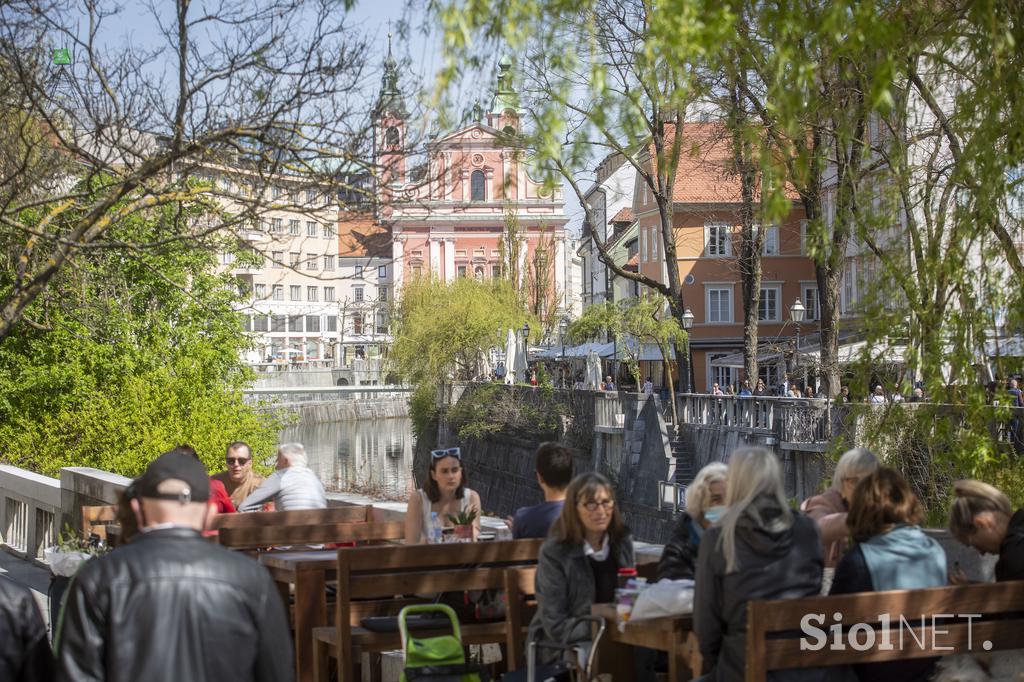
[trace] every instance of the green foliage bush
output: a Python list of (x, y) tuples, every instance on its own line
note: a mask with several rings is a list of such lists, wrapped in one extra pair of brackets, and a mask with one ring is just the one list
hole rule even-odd
[(567, 408), (557, 403), (552, 396), (538, 390), (518, 389), (500, 384), (486, 384), (467, 388), (458, 402), (448, 412), (449, 422), (461, 440), (479, 440), (493, 434), (502, 433), (521, 437), (535, 436), (542, 439), (552, 439), (558, 437), (559, 423), (558, 416), (566, 412)]
[[(0, 460), (54, 477), (63, 466), (90, 466), (130, 476), (138, 474), (156, 455), (180, 443), (191, 443), (211, 470), (221, 470), (226, 443), (239, 439), (250, 442), (258, 459), (271, 454), (280, 422), (272, 412), (258, 410), (242, 401), (241, 389), (251, 377), (239, 358), (249, 342), (233, 309), (240, 293), (232, 276), (216, 274), (217, 252), (240, 248), (238, 244), (213, 237), (210, 242), (173, 240), (178, 221), (199, 219), (204, 207), (169, 206), (134, 215), (110, 229), (110, 239), (134, 243), (162, 243), (151, 250), (125, 252), (117, 249), (101, 249), (79, 256), (74, 269), (64, 268), (27, 312), (28, 323), (0, 344)], [(0, 274), (0, 289), (11, 286), (10, 275)]]

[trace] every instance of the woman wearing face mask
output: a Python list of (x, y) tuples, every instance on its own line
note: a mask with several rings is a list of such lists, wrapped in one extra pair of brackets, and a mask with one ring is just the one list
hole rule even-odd
[(670, 539), (666, 545), (657, 568), (657, 579), (693, 579), (696, 571), (697, 554), (705, 530), (713, 523), (719, 520), (725, 511), (724, 505), (727, 468), (724, 463), (714, 462), (701, 469), (687, 490), (686, 501), (686, 510), (682, 513)]
[(405, 518), (405, 544), (423, 544), (428, 543), (432, 512), (436, 512), (444, 525), (450, 525), (446, 520), (447, 515), (474, 510), (478, 512), (474, 522), (473, 539), (479, 534), (481, 501), (478, 494), (469, 488), (465, 470), (462, 465), (460, 447), (432, 450), (428, 477), (422, 489), (417, 491), (410, 497)]
[(995, 581), (1024, 580), (1024, 509), (1014, 512), (1009, 498), (1001, 491), (993, 486), (977, 480), (961, 480), (954, 485), (955, 498), (950, 510), (949, 530), (957, 540), (981, 552), (998, 555), (999, 559), (995, 567)]

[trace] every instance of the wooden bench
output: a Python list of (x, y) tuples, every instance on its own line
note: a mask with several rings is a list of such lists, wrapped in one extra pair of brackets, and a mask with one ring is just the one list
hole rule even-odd
[(352, 505), (317, 509), (285, 511), (218, 514), (210, 524), (210, 529), (235, 528), (253, 528), (273, 526), (304, 525), (317, 525), (337, 523), (373, 522), (373, 506)]
[[(784, 600), (748, 602), (745, 682), (763, 682), (771, 670), (869, 663), (942, 656), (948, 654), (1024, 648), (1024, 581), (913, 589)], [(840, 637), (840, 647), (833, 646), (836, 635)]]
[(223, 546), (239, 550), (250, 550), (275, 547), (307, 546), (334, 543), (378, 542), (398, 540), (404, 538), (404, 524), (399, 522), (379, 523), (364, 522), (327, 523), (310, 525), (239, 527), (220, 528), (217, 541)]
[[(314, 661), (314, 680), (327, 681), (328, 657), (338, 658), (338, 681), (355, 681), (356, 660), (364, 652), (372, 653), (397, 649), (401, 646), (399, 632), (375, 632), (353, 625), (353, 601), (392, 599), (397, 595), (418, 595), (515, 587), (517, 595), (532, 590), (532, 584), (524, 585), (522, 581), (533, 577), (528, 573), (508, 574), (508, 569), (535, 565), (542, 540), (463, 543), (385, 547), (345, 548), (338, 551), (337, 578), (338, 584), (334, 626), (313, 629)], [(512, 650), (521, 645), (510, 639), (510, 614), (518, 613), (516, 608), (507, 608), (505, 619), (494, 622), (461, 623), (463, 644), (512, 643)], [(522, 628), (521, 614), (516, 628)], [(442, 634), (422, 632), (422, 636)]]

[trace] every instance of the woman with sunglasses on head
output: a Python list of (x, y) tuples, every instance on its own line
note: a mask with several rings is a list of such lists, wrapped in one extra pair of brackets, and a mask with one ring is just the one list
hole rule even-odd
[[(536, 579), (537, 612), (530, 626), (530, 639), (563, 642), (571, 644), (588, 642), (591, 637), (590, 622), (577, 623), (570, 632), (570, 620), (583, 616), (590, 616), (591, 604), (613, 602), (619, 569), (634, 567), (635, 559), (632, 539), (616, 508), (613, 490), (608, 480), (598, 473), (585, 473), (575, 478), (568, 486), (564, 506), (539, 554)], [(538, 649), (538, 656), (544, 662), (554, 662), (560, 653), (549, 649)]]
[(405, 521), (405, 544), (425, 544), (429, 542), (432, 513), (436, 512), (443, 524), (448, 525), (446, 518), (448, 514), (467, 513), (474, 509), (477, 513), (473, 522), (473, 535), (475, 540), (479, 532), (481, 502), (478, 494), (469, 488), (465, 470), (462, 465), (460, 447), (432, 450), (428, 476), (422, 489), (416, 491), (409, 499)]

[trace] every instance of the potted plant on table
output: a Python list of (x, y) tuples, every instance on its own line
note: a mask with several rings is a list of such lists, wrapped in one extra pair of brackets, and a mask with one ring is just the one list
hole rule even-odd
[(106, 553), (109, 549), (105, 541), (95, 534), (86, 539), (70, 527), (66, 526), (64, 531), (59, 534), (57, 545), (43, 549), (44, 560), (49, 566), (52, 575), (48, 597), (50, 601), (50, 621), (52, 625), (57, 622), (64, 594), (71, 580), (84, 563), (96, 556)]
[(473, 541), (473, 535), (474, 523), (478, 515), (478, 510), (471, 508), (472, 509), (447, 514), (447, 518), (453, 525), (456, 538), (460, 541)]

